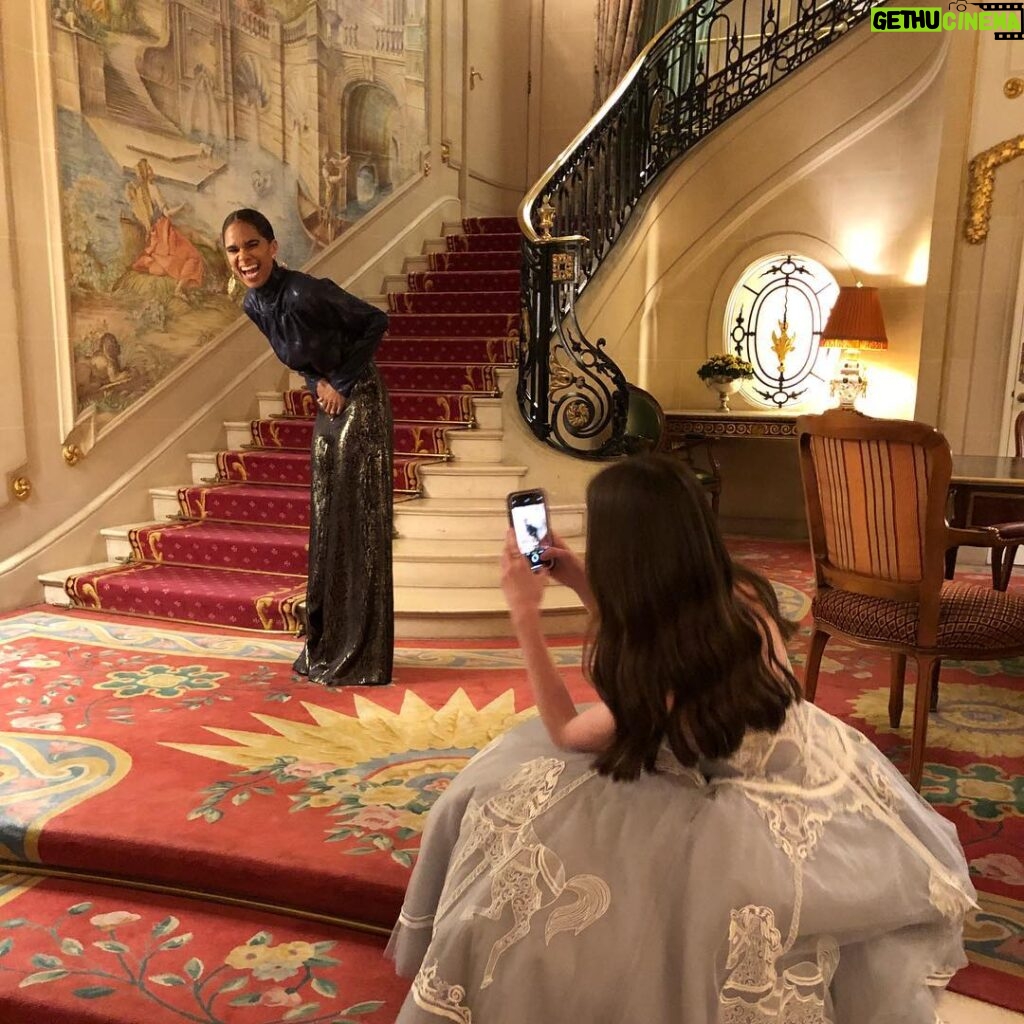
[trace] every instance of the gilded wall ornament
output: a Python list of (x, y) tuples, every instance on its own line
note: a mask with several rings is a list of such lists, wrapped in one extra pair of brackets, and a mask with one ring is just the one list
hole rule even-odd
[(65, 444), (62, 449), (62, 455), (65, 461), (68, 466), (73, 466), (77, 464), (83, 459), (85, 454), (81, 448), (76, 444)]
[(999, 143), (980, 153), (969, 162), (968, 207), (965, 235), (970, 244), (979, 244), (985, 240), (989, 230), (996, 169), (1024, 154), (1024, 135), (1020, 135)]
[(32, 483), (26, 476), (20, 476), (12, 480), (11, 485), (11, 490), (14, 497), (19, 500), (23, 501), (28, 499), (32, 492)]
[(1024, 79), (1017, 77), (1011, 77), (1004, 83), (1003, 90), (1005, 96), (1010, 99), (1014, 99), (1020, 97), (1024, 92)]

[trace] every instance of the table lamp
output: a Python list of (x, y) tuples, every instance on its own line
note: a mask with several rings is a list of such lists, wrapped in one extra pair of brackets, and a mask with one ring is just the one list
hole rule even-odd
[(837, 376), (830, 382), (830, 394), (839, 399), (839, 408), (854, 409), (856, 399), (867, 392), (867, 377), (859, 355), (862, 349), (887, 349), (888, 342), (877, 288), (858, 285), (853, 287), (842, 286), (820, 337), (820, 346), (842, 349), (841, 363)]

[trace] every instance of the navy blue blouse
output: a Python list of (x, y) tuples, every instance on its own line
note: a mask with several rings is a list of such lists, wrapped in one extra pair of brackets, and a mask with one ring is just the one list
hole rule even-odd
[(315, 396), (317, 380), (325, 379), (346, 398), (371, 361), (388, 324), (387, 314), (345, 291), (332, 281), (275, 265), (265, 285), (245, 293), (243, 310), (266, 336), (279, 359), (304, 377), (310, 390)]

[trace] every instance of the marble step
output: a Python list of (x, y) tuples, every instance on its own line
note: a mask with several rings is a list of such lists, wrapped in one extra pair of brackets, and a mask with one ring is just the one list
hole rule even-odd
[(472, 430), (450, 431), (447, 436), (448, 445), (453, 459), (471, 463), (499, 463), (503, 454), (503, 430), (497, 429), (476, 428)]
[[(425, 272), (431, 270), (429, 258), (425, 255), (406, 257), (403, 266), (404, 276), (410, 273)], [(407, 280), (403, 275), (402, 280)]]
[[(468, 591), (483, 588), (500, 589), (503, 540), (448, 540), (405, 538), (400, 537), (395, 539), (393, 546), (393, 567), (395, 587), (453, 591)], [(578, 554), (583, 554), (584, 540), (581, 536), (567, 540)]]
[(264, 419), (280, 416), (284, 414), (284, 403), (281, 391), (263, 391), (257, 393), (258, 411), (257, 418)]
[(520, 482), (529, 467), (496, 463), (473, 463), (453, 462), (435, 463), (423, 463), (417, 470), (424, 497), (473, 500), (480, 499), (492, 499), (503, 500), (508, 493), (521, 488)]
[[(477, 540), (399, 537), (395, 539), (393, 549), (394, 586), (398, 587), (457, 588), (499, 587), (502, 539)], [(101, 532), (106, 548), (106, 564), (120, 564), (130, 559), (132, 554), (129, 536), (131, 530), (149, 526), (162, 526), (160, 522), (140, 522), (104, 528)], [(575, 550), (582, 554), (583, 537), (574, 537), (571, 541)]]
[[(396, 585), (394, 590), (395, 634), (397, 639), (417, 638), (462, 639), (514, 636), (503, 593), (498, 586), (457, 587)], [(542, 627), (547, 635), (583, 635), (589, 617), (576, 595), (564, 587), (552, 585), (545, 589), (542, 605)], [(113, 563), (96, 563), (91, 565), (52, 571), (39, 575), (44, 602), (54, 607), (70, 607), (70, 602), (63, 587), (70, 576), (116, 567)], [(188, 629), (187, 624), (166, 623), (170, 629)], [(159, 620), (146, 619), (151, 627), (160, 628)]]
[[(395, 634), (397, 638), (459, 639), (513, 637), (514, 633), (503, 593), (499, 588), (408, 588), (395, 586)], [(564, 587), (552, 585), (546, 588), (543, 596), (541, 624), (545, 634), (553, 636), (582, 636), (586, 631), (589, 617), (576, 595)]]
[[(508, 493), (503, 484), (498, 495), (477, 498), (438, 496), (425, 497), (396, 504), (394, 511), (395, 527), (400, 537), (428, 539), (501, 540), (507, 528), (507, 511), (503, 495)], [(550, 507), (553, 527), (566, 539), (579, 536), (584, 532), (585, 504), (556, 505)], [(160, 523), (179, 514), (176, 486), (150, 488), (153, 507), (153, 519)], [(519, 477), (507, 476), (508, 483), (514, 483)]]
[[(508, 515), (504, 499), (483, 499), (476, 501), (442, 498), (423, 498), (418, 500), (396, 505), (394, 515), (395, 526), (399, 537), (421, 539), (502, 540), (508, 528)], [(549, 508), (553, 528), (567, 541), (584, 533), (585, 506), (581, 504), (555, 504)]]

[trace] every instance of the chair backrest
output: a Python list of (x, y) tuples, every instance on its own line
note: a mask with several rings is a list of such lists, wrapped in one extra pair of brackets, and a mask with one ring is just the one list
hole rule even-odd
[(833, 410), (821, 415), (800, 417), (796, 424), (809, 529), (818, 583), (872, 596), (915, 601), (934, 606), (937, 621), (938, 594), (942, 583), (946, 535), (945, 509), (953, 459), (946, 439), (930, 425), (910, 421), (875, 419), (851, 410)]
[(624, 442), (630, 451), (635, 452), (660, 450), (664, 446), (666, 435), (666, 422), (663, 410), (656, 398), (645, 390), (634, 384), (628, 384), (629, 395)]

